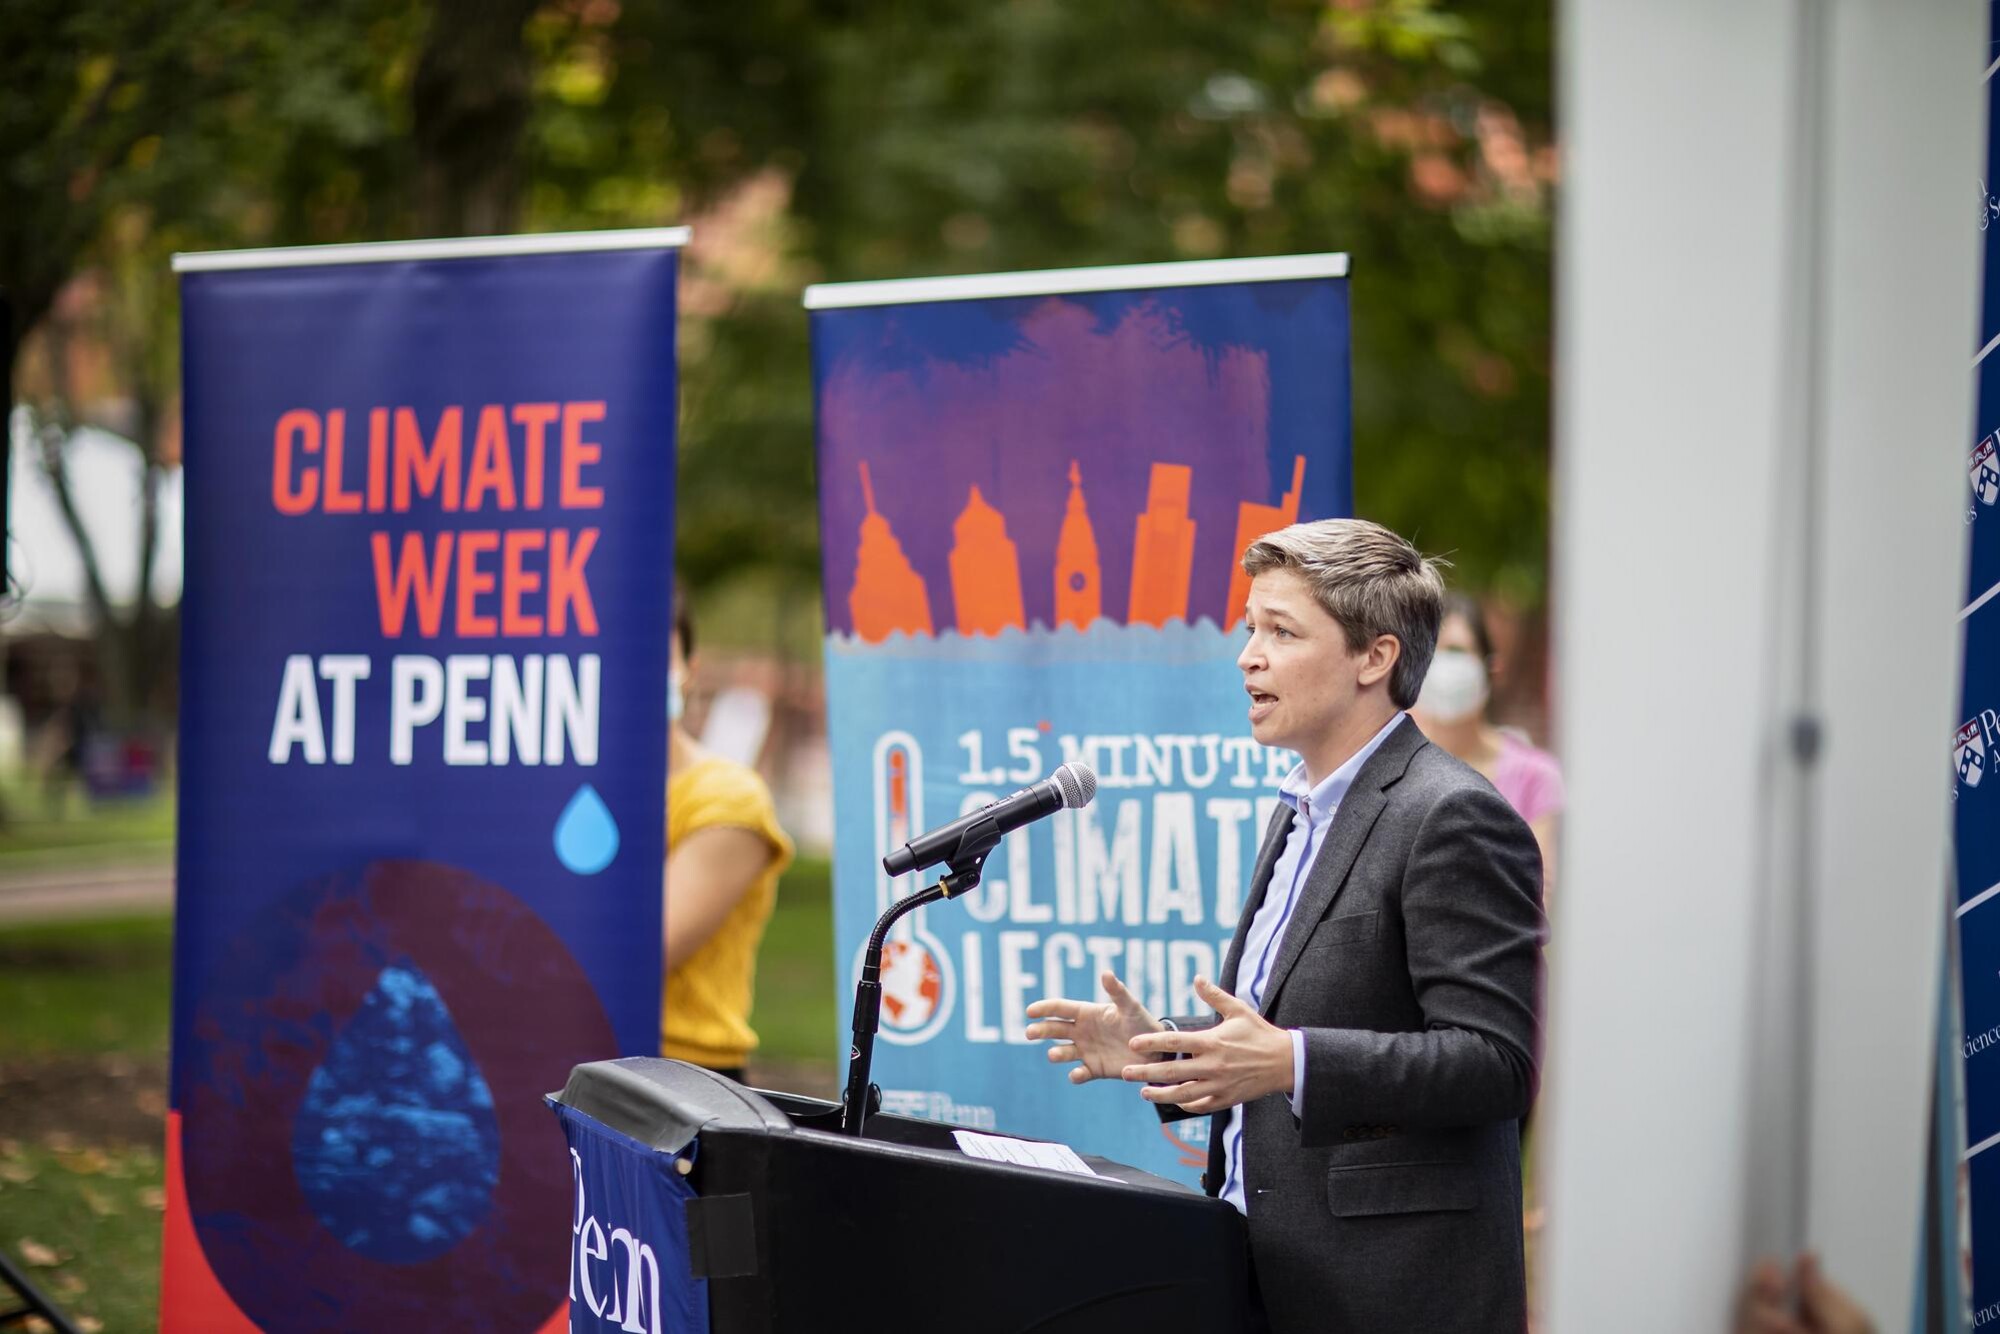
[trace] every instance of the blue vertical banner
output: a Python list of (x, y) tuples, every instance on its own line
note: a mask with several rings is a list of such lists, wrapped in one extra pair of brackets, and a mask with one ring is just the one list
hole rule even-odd
[(678, 1166), (695, 1155), (692, 1145), (681, 1155), (659, 1151), (559, 1102), (553, 1108), (568, 1146), (574, 1194), (569, 1220), (569, 1334), (615, 1334), (637, 1330), (645, 1334), (705, 1334), (709, 1327), (707, 1280), (693, 1277), (687, 1205), (697, 1197)]
[(177, 907), (163, 1330), (564, 1329), (568, 1284), (561, 1230), (575, 1194), (567, 1158), (541, 1101), (578, 1061), (657, 1051), (676, 393), (676, 230), (182, 256), (186, 506)]
[(908, 839), (1078, 760), (1099, 774), (1097, 801), (1014, 833), (993, 853), (977, 890), (903, 918), (885, 951), (883, 1019), (873, 1067), (887, 1111), (1054, 1139), (1193, 1183), (1206, 1159), (1206, 1117), (1164, 1127), (1129, 1086), (1072, 1087), (1025, 1039), (1024, 1006), (1041, 995), (1100, 996), (1099, 974), (1118, 973), (1156, 1013), (1193, 1013), (1195, 976), (1216, 978), (1290, 754), (1252, 739), (1236, 661), (1248, 581), (1237, 562), (1248, 541), (1292, 522), (1351, 514), (1351, 392), (1346, 256), (1322, 255), (810, 288), (827, 629), (826, 668), (835, 800), (835, 972), (845, 998), (877, 915), (936, 876), (888, 878), (880, 859)]
[[(1961, 1042), (1966, 1146), (1960, 1177), (1970, 1194), (1970, 1284), (1975, 1328), (2000, 1323), (2000, 1006), (2000, 818), (2000, 455), (1995, 452), (2000, 433), (2000, 344), (2000, 110), (1991, 66), (2000, 46), (1991, 38), (1984, 62), (1988, 128), (1987, 155), (1978, 180), (1983, 276), (1980, 328), (1973, 353), (1976, 394), (1975, 438), (1963, 462), (1968, 488), (1962, 520), (1970, 529), (1970, 559), (1961, 617), (1964, 656), (1959, 721), (1951, 738), (1963, 1033)], [(2000, 5), (1989, 5), (1989, 16), (2000, 15)]]

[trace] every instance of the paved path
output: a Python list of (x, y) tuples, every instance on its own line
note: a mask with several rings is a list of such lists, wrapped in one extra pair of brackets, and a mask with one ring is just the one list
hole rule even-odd
[(169, 861), (154, 859), (139, 862), (74, 868), (55, 866), (0, 874), (0, 924), (168, 910), (173, 903), (173, 868)]

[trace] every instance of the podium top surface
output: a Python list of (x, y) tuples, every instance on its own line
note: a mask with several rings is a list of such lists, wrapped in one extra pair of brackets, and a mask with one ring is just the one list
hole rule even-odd
[[(1047, 1169), (974, 1158), (959, 1151), (949, 1124), (892, 1115), (870, 1117), (867, 1137), (856, 1140), (833, 1129), (835, 1105), (801, 1096), (750, 1090), (715, 1072), (681, 1062), (655, 1057), (632, 1057), (576, 1065), (562, 1091), (548, 1097), (656, 1151), (677, 1154), (705, 1130), (775, 1135), (820, 1142), (868, 1154), (948, 1160), (971, 1168), (1048, 1178)], [(1065, 1181), (1150, 1190), (1201, 1200), (1206, 1198), (1178, 1182), (1095, 1155), (1081, 1155), (1097, 1177), (1065, 1176)]]
[(768, 1100), (723, 1076), (693, 1065), (656, 1057), (631, 1057), (575, 1065), (563, 1089), (550, 1098), (656, 1150), (676, 1154), (707, 1127), (773, 1132), (789, 1131), (792, 1122)]

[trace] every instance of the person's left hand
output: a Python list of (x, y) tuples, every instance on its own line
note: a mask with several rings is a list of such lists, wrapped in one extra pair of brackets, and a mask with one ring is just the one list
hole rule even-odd
[(1791, 1309), (1787, 1299), (1787, 1280), (1783, 1270), (1774, 1260), (1764, 1259), (1754, 1267), (1739, 1298), (1735, 1334), (1807, 1334), (1806, 1327)]
[(1185, 1059), (1129, 1065), (1122, 1072), (1123, 1080), (1148, 1084), (1140, 1092), (1149, 1102), (1174, 1104), (1193, 1114), (1207, 1114), (1274, 1093), (1290, 1093), (1294, 1083), (1293, 1042), (1289, 1032), (1268, 1022), (1252, 1006), (1200, 977), (1195, 980), (1196, 995), (1218, 1013), (1219, 1023), (1205, 1030), (1148, 1033), (1130, 1039), (1131, 1050), (1142, 1056), (1179, 1052), (1188, 1054)]
[(1755, 1265), (1740, 1297), (1735, 1334), (1874, 1334), (1874, 1325), (1864, 1310), (1841, 1288), (1823, 1275), (1817, 1256), (1809, 1253), (1798, 1258), (1790, 1287), (1797, 1291), (1796, 1310), (1788, 1297), (1787, 1277), (1778, 1263), (1767, 1258)]

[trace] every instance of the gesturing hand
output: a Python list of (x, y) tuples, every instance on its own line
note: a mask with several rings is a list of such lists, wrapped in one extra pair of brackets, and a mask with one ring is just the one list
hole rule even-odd
[(1293, 1045), (1290, 1033), (1266, 1021), (1253, 1006), (1199, 977), (1194, 984), (1197, 996), (1217, 1012), (1220, 1022), (1206, 1030), (1157, 1032), (1133, 1038), (1128, 1045), (1137, 1054), (1188, 1053), (1186, 1059), (1127, 1065), (1122, 1072), (1124, 1080), (1148, 1084), (1140, 1093), (1150, 1102), (1175, 1104), (1192, 1113), (1207, 1114), (1274, 1093), (1290, 1093), (1294, 1084)]
[(1052, 1063), (1078, 1062), (1067, 1074), (1071, 1083), (1081, 1084), (1098, 1078), (1116, 1078), (1131, 1061), (1131, 1041), (1139, 1035), (1156, 1032), (1160, 1024), (1109, 970), (1099, 979), (1110, 1001), (1103, 1003), (1046, 997), (1028, 1005), (1026, 1015), (1035, 1021), (1024, 1032), (1030, 1040), (1055, 1039), (1046, 1054)]

